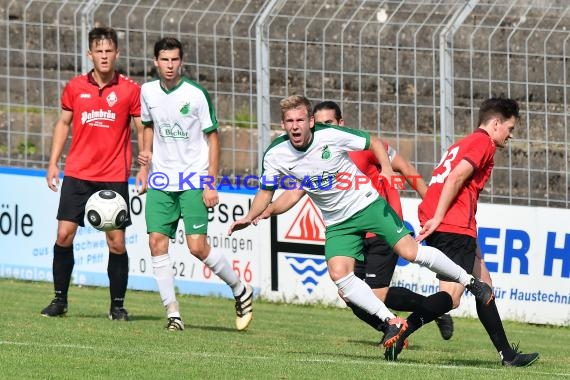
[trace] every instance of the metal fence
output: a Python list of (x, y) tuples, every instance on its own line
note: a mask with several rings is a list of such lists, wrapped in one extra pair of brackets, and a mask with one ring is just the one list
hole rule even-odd
[(494, 175), (481, 197), (486, 202), (569, 208), (569, 89), (570, 7), (566, 0), (538, 1), (415, 0), (391, 1), (324, 0), (319, 2), (304, 0), (190, 0), (115, 0), (111, 1), (45, 0), (0, 0), (0, 165), (44, 168), (49, 157), (52, 129), (59, 112), (59, 95), (68, 79), (89, 67), (86, 58), (86, 30), (95, 25), (110, 25), (119, 32), (120, 70), (141, 83), (153, 77), (152, 46), (159, 37), (172, 34), (185, 43), (185, 72), (208, 89), (213, 98), (222, 128), (222, 175), (257, 174), (259, 156), (271, 137), (279, 133), (279, 99), (294, 93), (305, 94), (315, 102), (325, 99), (338, 101), (348, 125), (384, 136), (428, 178), (444, 147), (475, 128), (479, 103), (489, 96), (507, 95), (520, 101), (523, 117), (508, 148), (497, 154)]

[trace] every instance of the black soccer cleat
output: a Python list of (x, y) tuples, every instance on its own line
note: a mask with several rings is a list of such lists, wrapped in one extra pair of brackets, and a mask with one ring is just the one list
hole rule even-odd
[(407, 321), (400, 317), (394, 317), (394, 318), (387, 320), (387, 327), (383, 338), (381, 342), (382, 346), (389, 348), (396, 343), (400, 336), (407, 328)]
[(518, 344), (513, 344), (512, 347), (515, 352), (515, 356), (511, 361), (502, 360), (501, 362), (503, 366), (518, 367), (524, 367), (529, 366), (536, 361), (539, 357), (539, 353), (534, 353), (524, 354), (518, 350)]
[(58, 317), (63, 316), (67, 313), (68, 309), (68, 305), (66, 301), (56, 298), (51, 301), (51, 303), (41, 311), (41, 315), (47, 317)]
[(474, 277), (473, 277), (468, 285), (466, 285), (466, 289), (470, 291), (474, 295), (477, 300), (481, 302), (485, 305), (489, 305), (493, 301), (495, 297), (492, 289), (489, 285)]
[(116, 307), (116, 306), (110, 308), (109, 314), (108, 316), (110, 320), (119, 321), (129, 321), (130, 319), (128, 313), (128, 311), (122, 307)]
[(385, 349), (385, 351), (384, 356), (387, 361), (396, 361), (398, 356), (404, 348), (407, 348), (409, 343), (408, 344), (408, 339), (401, 337), (392, 345), (392, 346)]
[(454, 330), (454, 326), (452, 317), (448, 314), (444, 314), (439, 317), (435, 319), (435, 321), (439, 329), (441, 335), (444, 340), (450, 340), (453, 335)]

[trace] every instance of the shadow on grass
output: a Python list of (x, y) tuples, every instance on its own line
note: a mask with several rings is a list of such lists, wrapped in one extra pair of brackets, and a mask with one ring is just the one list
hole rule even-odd
[(197, 330), (211, 331), (226, 332), (233, 332), (242, 333), (242, 334), (247, 332), (247, 330), (243, 331), (239, 331), (234, 328), (231, 328), (219, 326), (210, 326), (189, 324), (185, 324), (187, 328)]

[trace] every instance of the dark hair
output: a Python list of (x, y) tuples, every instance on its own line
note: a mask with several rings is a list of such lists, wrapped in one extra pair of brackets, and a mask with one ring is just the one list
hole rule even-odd
[(332, 101), (324, 101), (320, 103), (319, 103), (314, 107), (313, 111), (313, 115), (322, 110), (334, 110), (335, 114), (335, 118), (338, 122), (342, 119), (342, 115), (340, 107), (336, 102)]
[(182, 43), (177, 39), (173, 37), (164, 37), (155, 43), (154, 48), (154, 57), (157, 58), (162, 50), (173, 50), (178, 49), (179, 51), (180, 59), (184, 58), (183, 57), (183, 50)]
[(503, 121), (507, 120), (514, 116), (517, 121), (520, 117), (519, 110), (519, 106), (516, 100), (511, 99), (507, 98), (490, 98), (482, 102), (479, 111), (479, 126), (485, 124), (493, 118), (498, 117)]
[(116, 31), (110, 27), (96, 27), (89, 31), (88, 37), (89, 47), (90, 50), (93, 44), (103, 40), (108, 40), (112, 41), (116, 49), (118, 49), (118, 39)]

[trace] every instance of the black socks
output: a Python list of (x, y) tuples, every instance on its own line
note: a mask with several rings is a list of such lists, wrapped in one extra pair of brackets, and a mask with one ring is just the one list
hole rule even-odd
[(509, 344), (496, 305), (495, 300), (492, 300), (488, 305), (484, 305), (480, 302), (476, 301), (476, 308), (479, 319), (484, 327), (497, 351), (501, 354), (503, 360), (509, 361), (513, 360), (516, 355), (516, 353)]
[(406, 338), (419, 328), (451, 310), (453, 306), (453, 301), (451, 296), (446, 292), (440, 291), (427, 297), (410, 316), (407, 317), (408, 326), (407, 330), (402, 334), (403, 338)]
[[(399, 311), (413, 311), (426, 300), (425, 296), (416, 293), (404, 287), (390, 287), (386, 297), (385, 304), (388, 308)], [(376, 330), (384, 333), (385, 324), (378, 316), (369, 314), (355, 305), (347, 301), (347, 306), (350, 307), (354, 314), (361, 320)]]
[(390, 287), (386, 296), (385, 304), (388, 308), (399, 311), (413, 312), (420, 305), (426, 300), (426, 296), (416, 293), (407, 288), (403, 287)]
[(64, 247), (54, 244), (53, 252), (54, 251), (52, 268), (54, 289), (55, 293), (55, 298), (65, 302), (67, 302), (67, 296), (74, 264), (74, 258), (73, 245), (68, 247)]
[(128, 255), (126, 252), (123, 254), (116, 254), (109, 251), (109, 257), (107, 270), (109, 279), (110, 286), (111, 306), (114, 307), (123, 307), (128, 281), (129, 264), (128, 259)]

